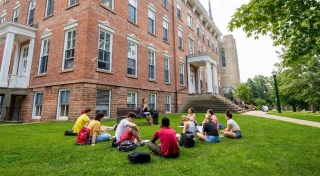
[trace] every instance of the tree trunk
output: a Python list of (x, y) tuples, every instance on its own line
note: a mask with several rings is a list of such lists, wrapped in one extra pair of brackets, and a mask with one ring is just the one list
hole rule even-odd
[(315, 109), (313, 103), (311, 106), (311, 110), (314, 114), (315, 113)]
[(296, 109), (296, 108), (295, 104), (292, 104), (293, 113), (294, 112), (298, 111)]

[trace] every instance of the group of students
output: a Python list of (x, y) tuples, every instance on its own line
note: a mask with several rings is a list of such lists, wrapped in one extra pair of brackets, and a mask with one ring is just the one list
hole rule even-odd
[[(179, 156), (180, 152), (178, 144), (180, 137), (170, 126), (170, 121), (168, 117), (162, 118), (162, 123), (159, 130), (155, 132), (152, 138), (148, 144), (148, 148), (156, 155), (167, 158), (174, 158)], [(202, 134), (197, 129), (196, 116), (194, 112), (194, 109), (190, 108), (187, 116), (182, 116), (181, 121), (183, 124), (183, 129), (182, 134), (191, 133), (203, 140), (207, 142), (220, 142), (219, 132), (218, 134), (219, 126), (218, 120), (211, 109), (209, 109), (202, 123)], [(78, 133), (83, 126), (90, 130), (91, 144), (93, 147), (98, 142), (107, 141), (111, 139), (111, 135), (107, 133), (107, 130), (113, 127), (102, 126), (100, 122), (103, 118), (105, 114), (99, 113), (95, 116), (94, 120), (90, 121), (89, 117), (91, 110), (90, 108), (86, 108), (84, 113), (77, 120), (73, 128), (74, 133)], [(143, 146), (147, 143), (141, 139), (138, 126), (132, 122), (136, 119), (136, 114), (132, 112), (129, 112), (125, 119), (121, 120), (119, 124), (117, 125), (114, 139), (117, 147), (125, 140), (131, 140), (138, 146)], [(228, 110), (225, 115), (227, 122), (227, 128), (220, 131), (225, 137), (236, 138), (241, 138), (241, 131), (239, 125), (232, 119), (232, 115)], [(159, 139), (161, 144), (159, 146), (155, 142)]]

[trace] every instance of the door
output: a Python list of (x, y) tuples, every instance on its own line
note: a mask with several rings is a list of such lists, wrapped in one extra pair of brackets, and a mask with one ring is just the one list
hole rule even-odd
[(15, 99), (13, 110), (12, 121), (19, 121), (20, 117), (20, 110), (22, 102), (22, 96), (16, 96)]
[(28, 57), (29, 46), (27, 45), (28, 46), (23, 46), (21, 49), (20, 59), (18, 72), (16, 78), (17, 82), (16, 83), (16, 87), (21, 87), (25, 85), (26, 85), (26, 75), (27, 77), (26, 73)]
[(195, 75), (193, 71), (192, 70), (190, 77), (191, 75), (190, 79), (191, 93), (195, 93), (196, 88), (194, 87), (196, 87), (195, 84)]

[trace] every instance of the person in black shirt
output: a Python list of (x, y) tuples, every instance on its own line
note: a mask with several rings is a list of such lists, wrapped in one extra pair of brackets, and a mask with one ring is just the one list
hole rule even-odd
[(217, 128), (216, 129), (216, 124), (213, 122), (212, 121), (211, 116), (207, 116), (207, 118), (208, 122), (204, 123), (202, 133), (197, 133), (197, 135), (201, 140), (205, 140), (207, 142), (213, 143), (220, 142), (220, 139)]
[(153, 125), (152, 120), (152, 116), (150, 112), (151, 109), (150, 108), (148, 105), (148, 102), (146, 98), (143, 98), (142, 101), (142, 103), (140, 107), (140, 116), (142, 116), (146, 118), (146, 119), (150, 125)]

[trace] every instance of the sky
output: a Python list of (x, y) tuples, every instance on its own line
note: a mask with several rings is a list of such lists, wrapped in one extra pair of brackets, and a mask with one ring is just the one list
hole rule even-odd
[[(252, 78), (257, 75), (271, 76), (271, 73), (274, 68), (274, 64), (279, 61), (278, 57), (275, 51), (279, 51), (281, 49), (278, 47), (274, 47), (272, 41), (269, 36), (260, 36), (259, 40), (254, 40), (253, 37), (247, 38), (245, 33), (241, 29), (237, 29), (231, 32), (228, 31), (227, 27), (230, 20), (235, 11), (239, 7), (243, 4), (247, 4), (250, 0), (211, 0), (211, 5), (213, 20), (223, 35), (232, 34), (236, 41), (240, 74), (240, 78), (241, 82), (246, 82), (248, 78)], [(199, 0), (208, 11), (209, 4), (209, 0)]]

